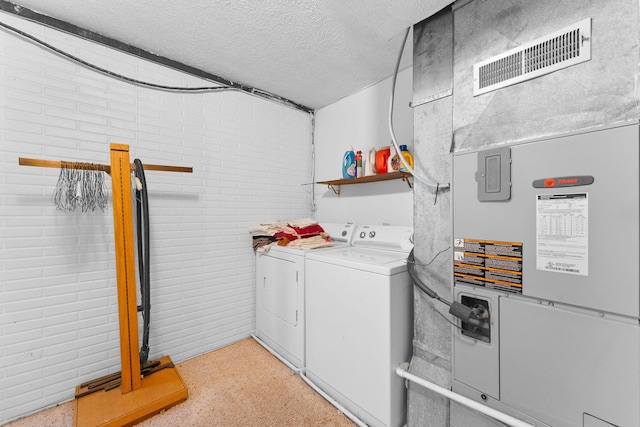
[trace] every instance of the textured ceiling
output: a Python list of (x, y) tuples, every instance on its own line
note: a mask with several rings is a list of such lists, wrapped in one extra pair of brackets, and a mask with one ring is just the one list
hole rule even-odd
[[(405, 29), (433, 14), (453, 1), (446, 0), (134, 0), (15, 0), (16, 4), (162, 56), (175, 60), (229, 80), (273, 93), (314, 109), (327, 105), (390, 76), (393, 72)], [(411, 54), (406, 49), (401, 68), (411, 65)]]

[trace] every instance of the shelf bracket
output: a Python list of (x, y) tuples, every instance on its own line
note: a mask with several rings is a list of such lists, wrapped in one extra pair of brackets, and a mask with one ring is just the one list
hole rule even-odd
[(408, 184), (409, 188), (412, 188), (412, 184), (409, 178), (410, 178), (410, 175), (404, 175), (402, 178), (402, 180), (406, 182)]
[(328, 184), (328, 188), (332, 190), (335, 194), (339, 196), (340, 194), (340, 185), (338, 184), (339, 185)]

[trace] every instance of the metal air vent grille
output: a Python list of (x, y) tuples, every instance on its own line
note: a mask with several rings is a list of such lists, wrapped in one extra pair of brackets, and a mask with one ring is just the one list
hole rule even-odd
[(566, 28), (484, 61), (474, 64), (474, 96), (478, 95), (540, 76), (573, 65), (590, 60), (591, 56), (591, 19), (588, 18)]

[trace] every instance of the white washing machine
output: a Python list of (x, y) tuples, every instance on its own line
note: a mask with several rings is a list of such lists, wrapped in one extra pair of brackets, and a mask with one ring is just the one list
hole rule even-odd
[(338, 245), (330, 247), (310, 250), (305, 250), (282, 246), (273, 246), (266, 252), (256, 254), (256, 336), (278, 354), (296, 368), (303, 368), (305, 364), (305, 257), (308, 253), (330, 251), (349, 245), (356, 227), (351, 223), (342, 224), (322, 223), (322, 227)]
[(406, 393), (403, 379), (395, 374), (396, 367), (411, 357), (413, 328), (413, 297), (412, 286), (407, 270), (406, 261), (412, 246), (412, 229), (404, 227), (362, 225), (356, 230), (352, 246), (326, 252), (310, 253), (306, 259), (306, 377), (344, 407), (370, 426), (403, 426), (406, 420)]

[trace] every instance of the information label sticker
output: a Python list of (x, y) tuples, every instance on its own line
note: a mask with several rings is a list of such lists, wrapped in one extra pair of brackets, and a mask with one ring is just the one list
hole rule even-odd
[(454, 280), (456, 284), (463, 284), (483, 287), (517, 293), (522, 293), (522, 242), (512, 242), (457, 238), (454, 241)]
[(536, 252), (536, 269), (545, 271), (587, 276), (588, 272), (588, 192), (571, 194), (537, 195), (536, 212), (536, 233), (537, 237)]

